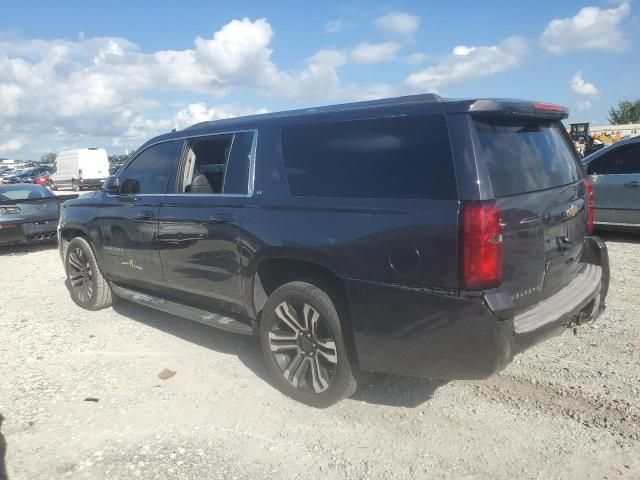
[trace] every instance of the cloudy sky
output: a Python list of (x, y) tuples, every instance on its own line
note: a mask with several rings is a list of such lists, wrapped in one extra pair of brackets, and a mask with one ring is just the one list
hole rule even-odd
[(111, 154), (134, 148), (151, 136), (200, 121), (252, 113), (432, 91), (448, 97), (514, 97), (554, 102), (569, 106), (573, 119), (606, 122), (608, 108), (619, 100), (640, 98), (640, 6), (632, 1), (510, 1), (477, 2), (405, 1), (396, 3), (354, 2), (272, 2), (235, 0), (231, 2), (155, 0), (151, 2), (116, 1), (97, 3), (85, 1), (43, 2), (24, 0), (17, 2), (0, 1), (0, 157), (37, 158), (44, 152), (87, 146), (105, 147)]

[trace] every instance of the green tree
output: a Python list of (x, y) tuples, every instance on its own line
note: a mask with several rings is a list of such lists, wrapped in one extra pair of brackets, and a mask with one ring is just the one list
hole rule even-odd
[(617, 124), (640, 123), (640, 99), (635, 101), (621, 100), (616, 107), (612, 107), (609, 111), (609, 122), (612, 124)]
[(40, 159), (42, 163), (52, 164), (56, 161), (57, 154), (53, 152), (49, 152), (47, 153), (42, 155)]

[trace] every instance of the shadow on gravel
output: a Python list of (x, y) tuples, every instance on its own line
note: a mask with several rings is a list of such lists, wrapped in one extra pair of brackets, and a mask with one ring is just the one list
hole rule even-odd
[[(232, 334), (195, 322), (161, 312), (124, 300), (119, 300), (113, 304), (114, 311), (128, 318), (200, 346), (223, 353), (235, 355), (262, 380), (272, 385), (270, 378), (265, 366), (260, 343), (257, 337)], [(374, 404), (412, 408), (422, 404), (430, 399), (435, 391), (446, 382), (403, 377), (374, 373), (362, 373), (362, 387), (351, 399)]]
[(595, 232), (596, 235), (601, 237), (605, 242), (610, 243), (617, 243), (640, 244), (640, 232), (611, 231), (601, 231), (599, 230)]
[(259, 377), (269, 383), (268, 373), (265, 367), (258, 337), (240, 335), (229, 333), (201, 324), (146, 307), (124, 300), (118, 299), (113, 306), (114, 311), (133, 320), (147, 325), (197, 345), (223, 353), (237, 355), (240, 360)]
[(8, 475), (6, 469), (5, 461), (6, 451), (6, 441), (1, 431), (2, 424), (4, 417), (0, 413), (0, 480), (8, 480)]
[(50, 250), (57, 249), (57, 242), (53, 241), (46, 241), (48, 242), (29, 244), (24, 244), (8, 246), (0, 246), (0, 256), (22, 256), (26, 255), (30, 253)]
[(373, 404), (409, 408), (414, 408), (421, 405), (430, 400), (437, 389), (447, 383), (445, 380), (431, 380), (398, 376), (379, 373), (364, 373), (359, 391), (351, 399)]

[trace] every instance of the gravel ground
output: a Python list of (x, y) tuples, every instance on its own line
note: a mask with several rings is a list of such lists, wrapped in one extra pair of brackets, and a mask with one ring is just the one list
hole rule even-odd
[(3, 249), (0, 253), (0, 411), (2, 416), (0, 440), (0, 479), (4, 446), (9, 479), (101, 478), (188, 479), (223, 478), (483, 478), (592, 479), (640, 478), (640, 265), (640, 237), (608, 235), (613, 276), (607, 312), (596, 324), (581, 328), (575, 336), (568, 332), (520, 355), (506, 370), (488, 380), (441, 383), (379, 375), (373, 376), (355, 397), (326, 410), (314, 410), (286, 398), (268, 383), (257, 340), (224, 333), (125, 302), (98, 312), (81, 311), (69, 298), (58, 253), (53, 247)]

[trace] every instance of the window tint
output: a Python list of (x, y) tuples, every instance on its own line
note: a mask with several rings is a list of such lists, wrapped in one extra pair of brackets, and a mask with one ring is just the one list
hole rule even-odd
[(398, 117), (291, 126), (282, 128), (282, 142), (285, 166), (291, 194), (303, 196), (385, 198), (417, 198), (450, 199), (456, 198), (456, 187), (449, 138), (444, 116), (424, 116)]
[(594, 160), (588, 167), (589, 174), (640, 174), (640, 145), (630, 145), (616, 148), (611, 151), (604, 154), (598, 159)]
[(187, 193), (238, 194), (246, 194), (248, 189), (248, 178), (253, 132), (241, 132), (234, 134), (225, 134), (208, 137), (191, 139), (188, 142), (188, 147), (183, 169), (181, 192)]
[(559, 126), (554, 122), (546, 122), (523, 120), (476, 120), (475, 125), (480, 142), (480, 150), (479, 154), (487, 165), (495, 196), (499, 197), (552, 188), (573, 183), (580, 179), (580, 170), (576, 159)]
[(164, 194), (167, 190), (167, 185), (170, 168), (174, 165), (176, 153), (177, 141), (165, 142), (150, 147), (134, 158), (124, 173), (121, 190), (122, 194)]

